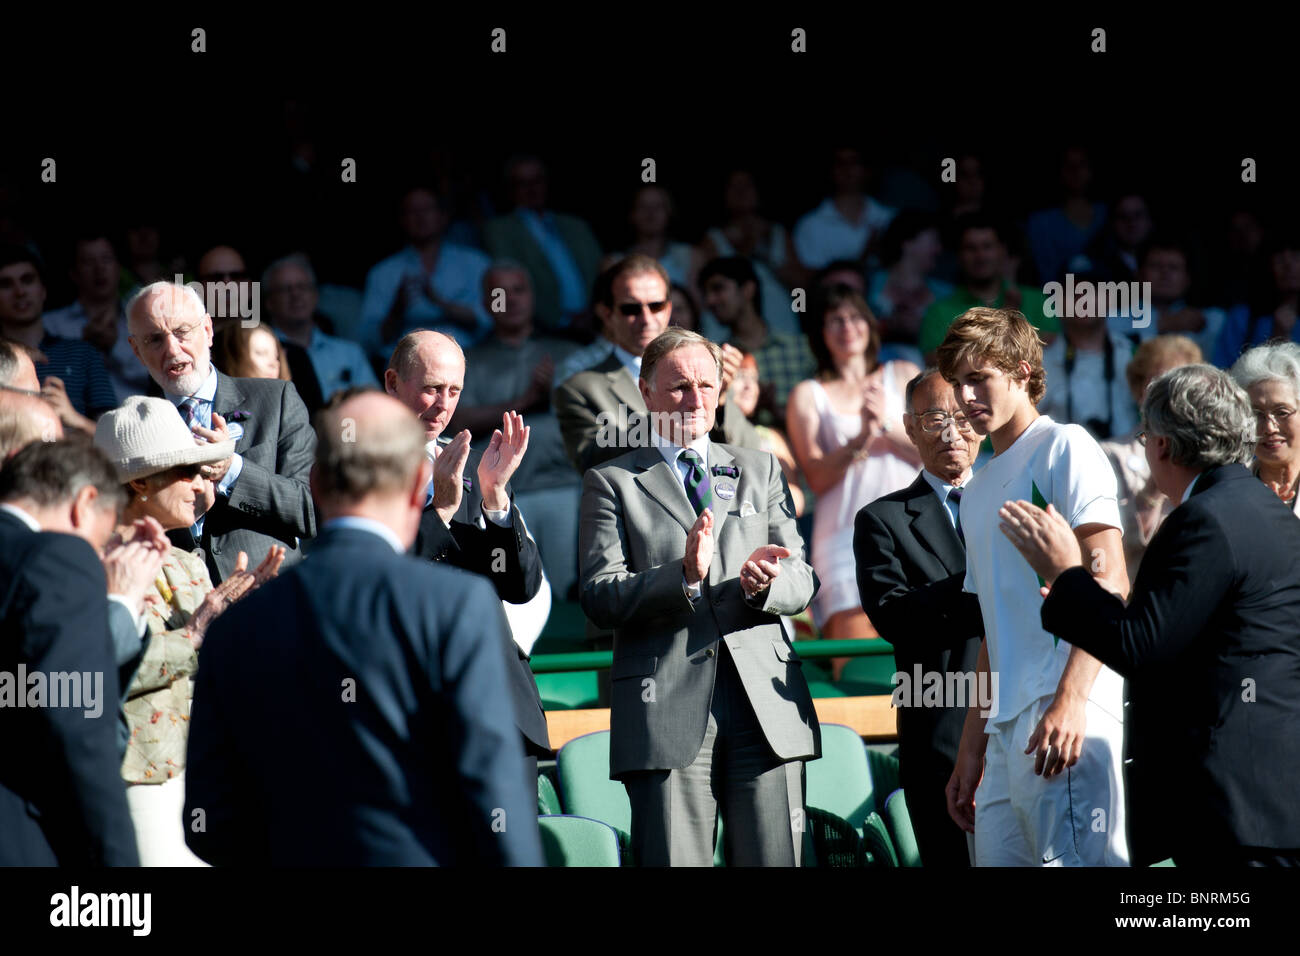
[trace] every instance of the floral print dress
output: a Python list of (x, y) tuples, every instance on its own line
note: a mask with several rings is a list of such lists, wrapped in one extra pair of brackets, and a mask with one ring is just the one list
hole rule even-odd
[(125, 707), (130, 736), (122, 769), (123, 780), (135, 784), (161, 784), (181, 773), (184, 768), (193, 680), (197, 670), (198, 652), (186, 635), (186, 626), (213, 586), (205, 563), (192, 554), (172, 546), (145, 602), (148, 636), (146, 650), (130, 686)]

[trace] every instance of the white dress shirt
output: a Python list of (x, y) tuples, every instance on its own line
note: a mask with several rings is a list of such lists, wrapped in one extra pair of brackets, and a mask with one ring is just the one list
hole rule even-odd
[(963, 476), (961, 485), (953, 485), (934, 475), (927, 470), (923, 469), (922, 476), (934, 491), (943, 505), (946, 514), (955, 531), (957, 529), (958, 503), (950, 499), (950, 493), (954, 488), (963, 487), (970, 479), (971, 475), (969, 471)]
[[(655, 432), (654, 443), (669, 466), (673, 468), (685, 493), (685, 481), (690, 466), (679, 457), (685, 448), (674, 443)], [(707, 472), (710, 438), (706, 434), (692, 441), (688, 447), (700, 455), (701, 465)], [(686, 582), (683, 569), (683, 590), (693, 605), (702, 596), (702, 581), (691, 585)]]

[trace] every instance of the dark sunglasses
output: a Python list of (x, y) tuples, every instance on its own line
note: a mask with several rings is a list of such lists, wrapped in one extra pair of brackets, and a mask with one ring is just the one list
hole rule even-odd
[(660, 300), (660, 301), (645, 303), (625, 303), (619, 304), (617, 308), (622, 315), (629, 317), (633, 317), (641, 314), (643, 308), (648, 308), (651, 312), (656, 314), (662, 312), (669, 304), (669, 300)]

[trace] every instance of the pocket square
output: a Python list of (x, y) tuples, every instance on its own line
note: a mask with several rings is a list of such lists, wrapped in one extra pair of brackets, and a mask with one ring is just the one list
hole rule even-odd
[(748, 501), (742, 502), (741, 508), (739, 513), (741, 518), (747, 517), (757, 513), (753, 505)]

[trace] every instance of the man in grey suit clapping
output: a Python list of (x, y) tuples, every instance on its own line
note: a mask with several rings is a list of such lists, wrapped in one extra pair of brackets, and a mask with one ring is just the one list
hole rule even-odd
[(803, 823), (803, 761), (820, 756), (820, 730), (802, 668), (779, 618), (805, 609), (818, 584), (806, 560), (781, 468), (769, 453), (710, 443), (722, 373), (719, 347), (693, 332), (671, 327), (645, 348), (638, 385), (649, 412), (655, 441), (585, 473), (580, 540), (582, 608), (597, 626), (614, 629), (610, 777), (623, 781), (632, 804), (632, 849), (641, 865), (710, 865), (719, 810), (726, 824), (724, 850), (730, 865), (799, 865)]

